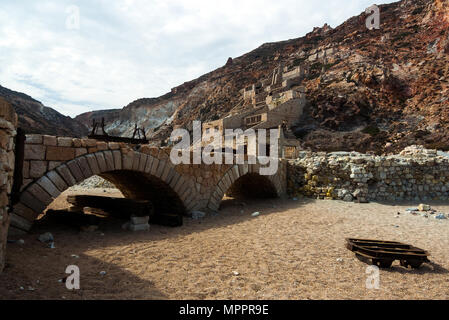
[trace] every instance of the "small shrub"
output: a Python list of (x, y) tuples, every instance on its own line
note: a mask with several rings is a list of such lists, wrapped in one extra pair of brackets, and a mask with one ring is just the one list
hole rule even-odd
[(363, 133), (368, 134), (371, 136), (375, 136), (379, 134), (380, 133), (380, 129), (376, 126), (372, 125), (370, 125), (366, 127), (362, 130)]

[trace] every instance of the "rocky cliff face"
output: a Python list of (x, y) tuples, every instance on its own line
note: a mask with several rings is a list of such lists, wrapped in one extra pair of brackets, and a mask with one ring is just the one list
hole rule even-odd
[(228, 60), (224, 66), (199, 78), (172, 89), (170, 93), (155, 99), (139, 99), (121, 110), (101, 111), (80, 115), (77, 119), (89, 127), (93, 118), (105, 117), (109, 133), (131, 136), (135, 124), (152, 130), (151, 136), (156, 139), (166, 140), (173, 128), (180, 127), (190, 128), (193, 120), (211, 121), (224, 116), (241, 101), (242, 97), (240, 90), (269, 76), (273, 69), (280, 64), (308, 66), (311, 72), (304, 82), (308, 103), (305, 112), (293, 129), (303, 147), (318, 151), (353, 150), (364, 152), (387, 153), (402, 150), (406, 145), (421, 144), (431, 148), (449, 149), (449, 99), (448, 85), (449, 61), (449, 0), (404, 0), (399, 2), (381, 6), (381, 25), (379, 30), (367, 30), (365, 22), (368, 15), (363, 13), (350, 19), (334, 29), (327, 25), (315, 29), (304, 37), (275, 43), (268, 43), (240, 57)]
[(79, 137), (83, 136), (87, 134), (87, 128), (81, 123), (69, 117), (63, 115), (51, 108), (45, 106), (40, 102), (25, 94), (13, 91), (0, 86), (0, 97), (2, 97), (13, 106), (19, 118), (19, 127), (23, 129), (26, 133), (37, 133), (53, 135)]

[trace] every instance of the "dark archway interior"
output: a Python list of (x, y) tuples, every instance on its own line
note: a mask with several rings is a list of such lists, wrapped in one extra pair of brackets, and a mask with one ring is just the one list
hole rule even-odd
[(237, 199), (244, 198), (253, 198), (257, 199), (264, 198), (273, 198), (277, 197), (276, 189), (271, 181), (266, 177), (260, 175), (256, 173), (248, 173), (235, 181), (234, 183), (226, 193), (226, 195)]
[(177, 214), (181, 215), (185, 214), (186, 209), (176, 193), (172, 189), (169, 185), (158, 178), (151, 175), (138, 172), (121, 170), (119, 171), (113, 171), (101, 174), (99, 175), (103, 178), (113, 183), (123, 194), (127, 198), (138, 200), (150, 200), (153, 204), (156, 213), (167, 214)]

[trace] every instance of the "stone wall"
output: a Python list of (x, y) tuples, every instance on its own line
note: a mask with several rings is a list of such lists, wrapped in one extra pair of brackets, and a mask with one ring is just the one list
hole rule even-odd
[(373, 201), (392, 201), (411, 200), (415, 201), (444, 200), (449, 200), (449, 156), (435, 150), (427, 150), (419, 146), (413, 146), (407, 148), (398, 155), (384, 156), (378, 156), (355, 153), (338, 152), (332, 153), (312, 153), (302, 152), (300, 158), (289, 161), (288, 172), (288, 191), (293, 197), (300, 194), (323, 199), (335, 199), (360, 202)]
[(15, 158), (14, 155), (14, 138), (16, 134), (17, 121), (17, 117), (12, 106), (2, 99), (0, 97), (0, 272), (3, 270), (5, 263), (6, 243), (10, 219), (9, 214), (9, 194), (10, 196), (13, 181), (14, 165)]

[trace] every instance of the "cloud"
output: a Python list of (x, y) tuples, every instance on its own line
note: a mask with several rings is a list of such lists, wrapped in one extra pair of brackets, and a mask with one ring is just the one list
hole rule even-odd
[[(321, 26), (326, 22), (334, 26), (361, 12), (373, 3), (366, 0), (329, 1), (317, 0), (313, 2), (305, 0), (238, 0), (219, 1), (196, 0), (155, 0), (89, 1), (85, 0), (59, 1), (42, 0), (38, 2), (20, 0), (1, 5), (0, 14), (0, 85), (28, 94), (64, 114), (72, 116), (90, 110), (119, 108), (138, 98), (160, 96), (174, 87), (223, 65), (228, 57), (237, 57), (265, 43), (299, 37), (312, 30), (313, 26)], [(79, 20), (75, 13), (79, 10)], [(80, 28), (75, 28), (78, 20)]]

